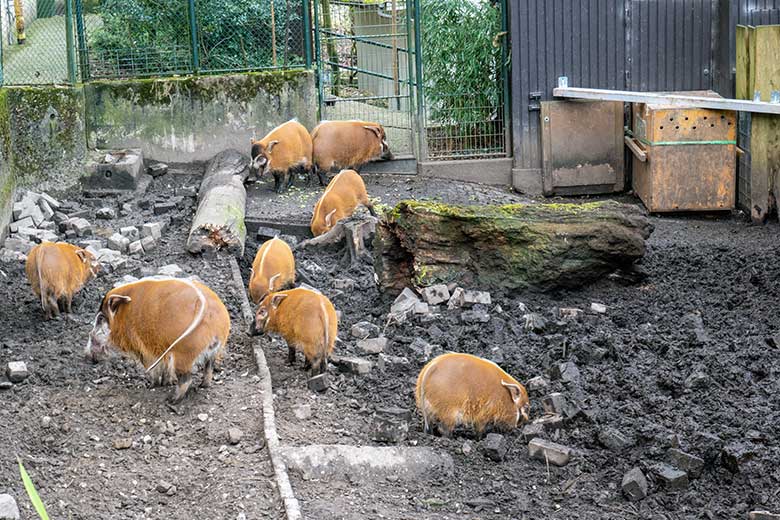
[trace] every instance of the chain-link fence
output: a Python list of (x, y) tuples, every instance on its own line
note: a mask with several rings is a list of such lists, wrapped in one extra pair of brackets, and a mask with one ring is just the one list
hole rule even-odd
[(144, 77), (196, 73), (208, 73), (293, 68), (311, 65), (311, 50), (308, 0), (0, 0), (2, 22), (3, 84), (66, 83), (82, 80)]

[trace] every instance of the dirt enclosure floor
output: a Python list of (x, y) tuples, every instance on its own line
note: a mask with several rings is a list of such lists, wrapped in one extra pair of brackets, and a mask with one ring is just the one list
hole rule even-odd
[[(543, 294), (493, 292), (487, 323), (464, 323), (460, 310), (441, 309), (438, 315), (386, 325), (391, 299), (376, 291), (371, 264), (344, 266), (342, 252), (308, 250), (295, 256), (301, 271), (342, 313), (336, 354), (361, 357), (375, 362), (369, 374), (351, 375), (329, 368), (331, 388), (321, 395), (309, 391), (301, 364), (288, 366), (283, 342), (263, 340), (273, 380), (277, 427), (282, 445), (339, 444), (380, 447), (373, 439), (376, 410), (393, 407), (410, 412), (409, 434), (397, 446), (430, 447), (453, 458), (454, 470), (410, 479), (390, 473), (380, 478), (361, 478), (347, 473), (328, 478), (292, 471), (292, 485), (306, 519), (736, 519), (757, 508), (780, 512), (780, 351), (778, 225), (753, 226), (729, 217), (710, 219), (677, 216), (652, 219), (655, 226), (642, 267), (648, 278), (634, 284), (614, 276), (578, 290)], [(226, 360), (214, 386), (197, 391), (175, 409), (164, 404), (169, 388), (151, 389), (135, 363), (118, 357), (94, 366), (81, 355), (101, 296), (127, 271), (102, 276), (88, 285), (75, 300), (73, 318), (46, 322), (20, 267), (2, 266), (8, 277), (0, 288), (0, 366), (17, 359), (27, 362), (31, 377), (0, 393), (0, 491), (15, 495), (25, 518), (33, 518), (15, 466), (21, 456), (53, 518), (227, 518), (284, 518), (263, 436), (258, 379), (226, 258), (200, 259), (181, 253), (194, 210), (190, 205), (174, 212), (160, 249), (129, 266), (134, 275), (153, 274), (162, 265), (175, 263), (216, 290), (230, 310), (233, 330)], [(423, 434), (412, 393), (418, 371), (428, 359), (446, 351), (466, 352), (492, 359), (521, 382), (544, 375), (550, 387), (531, 392), (532, 418), (542, 417), (541, 396), (559, 391), (582, 411), (545, 437), (576, 450), (571, 462), (562, 468), (531, 459), (520, 430), (507, 434), (508, 453), (501, 463), (486, 458), (481, 440), (462, 433), (450, 439)], [(403, 198), (439, 198), (464, 203), (503, 203), (521, 199), (505, 190), (424, 179), (369, 178), (368, 191), (389, 205)], [(264, 214), (306, 224), (320, 187), (300, 188), (278, 199), (263, 182), (251, 188), (248, 216)], [(704, 459), (702, 474), (676, 489), (656, 475), (672, 447)], [(358, 348), (349, 330), (360, 321), (373, 322), (389, 339), (384, 366)], [(620, 492), (623, 474), (638, 466), (649, 480), (648, 497), (631, 503)], [(197, 179), (169, 174), (155, 180), (145, 198), (165, 198), (183, 184), (197, 184)], [(150, 209), (104, 223), (112, 228), (153, 220)], [(568, 360), (576, 365), (580, 376), (564, 384), (554, 368)], [(525, 329), (523, 314), (538, 313), (547, 323), (537, 333)], [(251, 236), (241, 265), (245, 278), (259, 241)], [(578, 318), (562, 321), (556, 314), (559, 307), (584, 309)], [(237, 427), (244, 433), (238, 445), (228, 442), (228, 429)], [(593, 301), (607, 306), (604, 315), (589, 311)]]

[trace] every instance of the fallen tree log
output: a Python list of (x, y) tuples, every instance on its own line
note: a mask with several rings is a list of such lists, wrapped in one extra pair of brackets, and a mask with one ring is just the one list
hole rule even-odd
[(627, 269), (645, 253), (645, 241), (654, 229), (643, 210), (636, 206), (607, 201), (578, 204), (519, 204), (500, 206), (453, 206), (430, 202), (403, 201), (382, 217), (377, 225), (374, 246), (375, 267), (381, 290), (396, 294), (409, 285), (422, 286), (454, 282), (467, 287), (506, 289), (532, 288), (542, 290), (564, 287), (575, 287), (602, 277), (618, 269)]
[(187, 250), (194, 254), (226, 250), (237, 256), (242, 256), (246, 237), (245, 217), (246, 191), (243, 184), (249, 164), (247, 157), (235, 150), (226, 150), (216, 155), (208, 164), (199, 190), (198, 207), (187, 241)]

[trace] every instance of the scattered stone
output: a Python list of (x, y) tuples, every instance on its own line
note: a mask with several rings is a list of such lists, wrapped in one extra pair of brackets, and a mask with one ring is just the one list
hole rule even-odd
[(198, 193), (198, 188), (193, 185), (186, 185), (188, 186), (183, 186), (179, 188), (176, 188), (175, 192), (177, 196), (180, 196), (192, 198), (197, 197)]
[(461, 294), (461, 301), (460, 306), (471, 306), (479, 304), (489, 306), (492, 302), (490, 293), (484, 291), (480, 291), (464, 290)]
[(748, 516), (748, 520), (780, 520), (780, 513), (772, 513), (768, 511), (761, 511), (758, 510), (749, 512)]
[(52, 219), (54, 215), (54, 211), (50, 205), (43, 199), (39, 199), (38, 205), (44, 218), (44, 220), (48, 220)]
[(130, 239), (123, 235), (118, 233), (114, 233), (108, 240), (108, 248), (117, 251), (125, 253), (127, 252), (130, 244)]
[(178, 202), (174, 200), (170, 200), (168, 201), (155, 203), (153, 208), (153, 212), (155, 215), (159, 215), (167, 213), (176, 209)]
[(0, 520), (20, 520), (20, 512), (15, 499), (11, 495), (5, 494), (0, 494)]
[(112, 444), (114, 448), (118, 450), (122, 450), (131, 448), (133, 444), (133, 440), (130, 438), (120, 438), (114, 440)]
[(28, 217), (32, 219), (33, 222), (36, 227), (40, 225), (45, 220), (43, 213), (38, 205), (33, 203), (27, 206), (26, 205), (17, 218), (17, 220), (22, 220)]
[(75, 231), (71, 229), (67, 229), (64, 233), (64, 235), (67, 240), (71, 240), (76, 238), (78, 236), (77, 235)]
[(630, 447), (634, 444), (629, 438), (615, 428), (607, 427), (598, 432), (598, 441), (607, 448), (613, 451), (621, 451)]
[(326, 391), (329, 387), (329, 383), (327, 373), (323, 373), (309, 379), (307, 383), (309, 389), (314, 392), (322, 392)]
[(46, 230), (54, 232), (57, 227), (55, 223), (51, 221), (44, 221), (39, 227), (39, 229), (44, 230)]
[(571, 458), (572, 454), (571, 448), (540, 438), (535, 438), (529, 442), (528, 446), (529, 450), (529, 456), (533, 459), (544, 461), (549, 461), (549, 463), (558, 466), (564, 466), (568, 464)]
[(508, 445), (504, 436), (496, 433), (488, 433), (482, 443), (483, 449), (488, 458), (494, 461), (499, 462), (505, 458), (508, 450)]
[(239, 428), (233, 427), (234, 428), (229, 428), (227, 434), (228, 438), (228, 442), (232, 445), (236, 445), (240, 443), (243, 437), (243, 432)]
[(132, 205), (133, 204), (127, 203), (122, 203), (120, 207), (120, 215), (124, 216), (128, 216), (133, 212)]
[(543, 416), (532, 421), (532, 425), (533, 424), (541, 425), (546, 431), (553, 431), (561, 428), (565, 419), (561, 415), (555, 414), (547, 414)]
[(351, 373), (357, 375), (361, 375), (369, 373), (371, 370), (371, 362), (367, 360), (355, 357), (346, 357), (332, 356), (331, 361), (343, 372)]
[(461, 320), (465, 323), (486, 323), (490, 321), (490, 315), (487, 311), (474, 309), (475, 310), (469, 310), (462, 312), (461, 316)]
[(691, 389), (702, 388), (706, 388), (709, 383), (709, 376), (705, 372), (701, 371), (694, 371), (685, 379), (684, 384), (685, 387)]
[(740, 442), (735, 442), (724, 447), (721, 453), (721, 464), (727, 469), (733, 473), (739, 473), (741, 465), (751, 459), (755, 454), (754, 450), (747, 444)]
[(384, 351), (388, 343), (388, 338), (381, 336), (377, 338), (359, 340), (356, 345), (365, 352), (371, 354), (378, 354)]
[(155, 250), (157, 246), (157, 242), (152, 236), (147, 236), (142, 238), (140, 242), (144, 252), (147, 253)]
[(590, 308), (592, 312), (599, 314), (604, 314), (607, 312), (607, 308), (604, 304), (593, 302)]
[(49, 195), (45, 192), (42, 192), (39, 196), (39, 203), (44, 202), (51, 208), (54, 210), (60, 209), (61, 203), (56, 199)]
[(13, 383), (12, 383), (6, 379), (0, 379), (0, 390), (8, 390), (14, 387)]
[(63, 230), (59, 227), (64, 223), (70, 218), (69, 216), (62, 212), (56, 211), (53, 216), (52, 219), (54, 223), (58, 226), (58, 229)]
[(96, 211), (96, 218), (106, 220), (111, 220), (116, 218), (116, 213), (114, 209), (107, 207), (102, 207)]
[(696, 452), (704, 459), (706, 465), (714, 465), (718, 459), (720, 455), (724, 445), (723, 441), (715, 435), (702, 431), (697, 431), (694, 435), (692, 442)]
[(568, 361), (570, 362), (561, 363), (558, 368), (561, 381), (565, 383), (578, 384), (580, 380), (580, 374), (579, 370), (574, 362)]
[(365, 339), (371, 336), (379, 335), (380, 331), (380, 328), (374, 324), (366, 321), (362, 321), (355, 324), (351, 327), (350, 332), (353, 337), (357, 339)]
[(540, 333), (543, 332), (547, 325), (547, 321), (538, 313), (530, 313), (523, 315), (524, 323), (524, 328), (529, 331), (532, 331), (536, 333)]
[(79, 217), (75, 218), (70, 218), (66, 223), (69, 228), (75, 232), (76, 236), (81, 237), (88, 236), (92, 236), (93, 233), (91, 225), (86, 219)]
[(376, 408), (375, 413), (380, 416), (384, 416), (392, 418), (395, 418), (406, 421), (411, 421), (412, 417), (412, 413), (409, 409), (397, 407), (389, 406), (391, 407), (384, 407)]
[(158, 275), (176, 278), (182, 277), (186, 275), (185, 271), (176, 264), (169, 264), (159, 268), (157, 272)]
[(420, 301), (416, 294), (411, 289), (407, 287), (403, 291), (396, 299), (392, 305), (390, 311), (391, 314), (397, 318), (401, 318), (411, 311), (412, 311), (416, 303)]
[(208, 420), (208, 416), (206, 413), (202, 413), (197, 415), (198, 420), (202, 422), (206, 422)]
[(456, 308), (460, 307), (462, 300), (462, 296), (464, 291), (461, 287), (456, 287), (451, 293), (451, 295), (448, 301), (448, 309), (452, 310)]
[(0, 263), (9, 264), (14, 263), (12, 264), (26, 263), (27, 256), (23, 253), (2, 248), (0, 251)]
[(473, 450), (473, 444), (469, 440), (465, 441), (461, 448), (461, 452), (465, 455), (467, 456), (471, 454)]
[(653, 468), (653, 471), (660, 483), (670, 491), (676, 491), (686, 489), (689, 483), (688, 476), (686, 472), (673, 467), (667, 464), (660, 463)]
[(167, 496), (171, 496), (175, 495), (177, 491), (177, 487), (175, 486), (171, 486), (166, 493)]
[(416, 315), (425, 315), (430, 314), (430, 308), (428, 303), (420, 301), (422, 302), (416, 302), (413, 309), (413, 313)]
[(133, 226), (128, 226), (120, 228), (120, 234), (125, 237), (126, 237), (131, 241), (139, 240), (140, 236), (140, 233), (137, 227)]
[(672, 448), (667, 451), (667, 459), (670, 464), (686, 472), (692, 478), (698, 478), (701, 474), (704, 464), (704, 460), (694, 455), (682, 451), (676, 448)]
[(143, 253), (143, 248), (142, 244), (140, 240), (136, 240), (138, 241), (131, 242), (128, 247), (128, 254), (133, 255), (139, 254)]
[(160, 493), (166, 493), (175, 486), (172, 484), (164, 480), (160, 480), (156, 486), (156, 490)]
[(542, 376), (537, 376), (528, 380), (527, 385), (527, 389), (532, 392), (542, 392), (546, 390), (549, 386), (549, 382)]
[(262, 240), (264, 241), (279, 236), (281, 232), (278, 229), (274, 228), (260, 226), (257, 231), (256, 236), (258, 240)]
[(385, 370), (385, 368), (395, 366), (404, 366), (409, 365), (409, 361), (406, 357), (398, 356), (390, 356), (383, 354), (379, 354), (379, 357), (377, 361), (377, 367), (381, 370)]
[(293, 412), (296, 418), (300, 420), (305, 420), (311, 418), (312, 414), (312, 410), (310, 405), (306, 404), (307, 405), (298, 405), (293, 407)]
[(150, 223), (146, 223), (142, 226), (141, 233), (141, 237), (151, 237), (155, 240), (161, 239), (162, 233), (162, 224), (159, 222), (152, 222)]
[(445, 283), (432, 286), (421, 289), (421, 293), (424, 300), (428, 305), (437, 305), (446, 302), (450, 299), (450, 293)]
[(410, 349), (416, 353), (426, 361), (430, 358), (433, 352), (434, 346), (430, 344), (421, 338), (417, 336), (410, 345)]
[(572, 419), (581, 413), (581, 409), (568, 399), (564, 394), (555, 392), (543, 397), (542, 402), (543, 407), (546, 414), (558, 414), (567, 419)]
[(147, 169), (147, 173), (153, 177), (158, 177), (163, 175), (168, 172), (168, 165), (164, 163), (156, 163), (151, 165)]
[(521, 433), (525, 442), (529, 442), (535, 438), (543, 436), (544, 430), (544, 425), (536, 422), (532, 422), (524, 425)]
[(377, 416), (374, 420), (372, 435), (372, 440), (379, 442), (386, 443), (396, 444), (405, 440), (408, 434), (409, 428), (408, 422), (397, 418)]
[(577, 308), (559, 308), (558, 314), (561, 319), (568, 320), (575, 320), (579, 318), (582, 314), (584, 310)]
[(16, 221), (9, 224), (9, 231), (12, 233), (18, 233), (19, 229), (26, 228), (34, 228), (35, 224), (32, 218), (28, 216), (22, 219)]
[(13, 383), (17, 383), (21, 382), (29, 376), (29, 372), (25, 363), (21, 361), (15, 362), (9, 362), (7, 366), (6, 374), (9, 380)]
[(45, 429), (50, 427), (51, 425), (52, 420), (50, 416), (43, 416), (41, 420), (41, 427)]
[(338, 290), (348, 291), (352, 291), (356, 288), (356, 284), (355, 280), (349, 279), (334, 279), (333, 283), (333, 287)]
[(647, 496), (648, 488), (648, 484), (643, 472), (637, 467), (635, 467), (623, 475), (621, 487), (624, 494), (631, 502), (641, 500)]

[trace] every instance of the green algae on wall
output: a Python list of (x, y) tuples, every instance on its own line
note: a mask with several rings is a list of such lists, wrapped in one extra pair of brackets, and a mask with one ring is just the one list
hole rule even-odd
[(112, 81), (95, 81), (86, 86), (88, 141), (91, 147), (104, 148), (140, 147), (147, 158), (175, 162), (186, 162), (209, 159), (224, 149), (234, 148), (248, 152), (250, 138), (260, 137), (279, 124), (294, 117), (310, 129), (316, 122), (317, 101), (313, 72), (301, 71), (271, 71), (214, 76), (198, 76)]

